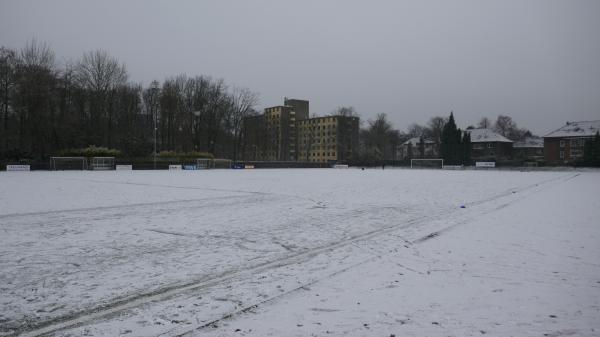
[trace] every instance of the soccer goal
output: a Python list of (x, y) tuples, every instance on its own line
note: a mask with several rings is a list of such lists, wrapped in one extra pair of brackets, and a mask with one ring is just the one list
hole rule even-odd
[(50, 170), (87, 170), (87, 159), (84, 157), (50, 157)]
[(437, 168), (442, 169), (443, 167), (443, 159), (411, 159), (411, 168)]
[(232, 160), (228, 159), (213, 159), (213, 164), (212, 168), (219, 169), (231, 169), (232, 167)]
[(93, 170), (114, 170), (115, 168), (115, 157), (93, 157), (91, 160), (90, 168)]
[(200, 170), (201, 169), (210, 169), (212, 165), (212, 159), (202, 158), (198, 158), (196, 161), (196, 168)]

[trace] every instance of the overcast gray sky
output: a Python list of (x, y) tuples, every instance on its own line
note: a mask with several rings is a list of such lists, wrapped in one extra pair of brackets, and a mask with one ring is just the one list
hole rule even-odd
[(600, 119), (600, 1), (507, 0), (437, 1), (275, 1), (166, 1), (0, 0), (0, 45), (20, 49), (31, 37), (49, 43), (60, 60), (75, 59), (88, 50), (104, 49), (127, 65), (131, 80), (144, 83), (182, 73), (222, 78), (230, 85), (247, 87), (261, 95), (260, 107), (282, 104), (284, 96), (310, 100), (312, 113), (325, 114), (342, 105), (355, 107), (365, 120), (386, 112), (396, 127), (403, 130), (411, 123), (425, 123), (431, 116), (446, 115), (453, 110), (460, 127), (474, 124), (483, 116), (494, 118), (499, 114), (509, 114), (518, 124), (542, 135), (571, 120)]

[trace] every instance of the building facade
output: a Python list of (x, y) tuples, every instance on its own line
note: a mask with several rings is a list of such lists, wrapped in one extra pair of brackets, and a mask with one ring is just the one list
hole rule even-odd
[(563, 126), (556, 130), (544, 136), (544, 158), (546, 163), (553, 165), (572, 164), (582, 159), (584, 152), (584, 148), (586, 141), (591, 140), (600, 129), (600, 120), (595, 121), (590, 121), (568, 122)]
[(297, 159), (296, 154), (296, 123), (295, 112), (291, 106), (275, 106), (266, 108), (264, 114), (266, 143), (264, 160), (271, 161), (294, 161)]
[(533, 162), (540, 162), (544, 160), (544, 142), (543, 138), (539, 137), (527, 137), (521, 141), (517, 141), (513, 143), (513, 158), (516, 159)]
[(309, 102), (305, 100), (291, 99), (285, 98), (285, 105), (266, 108), (263, 115), (244, 118), (243, 130), (243, 159), (258, 161), (295, 161), (318, 162), (329, 162), (333, 163), (346, 162), (355, 156), (358, 149), (359, 117), (335, 116), (309, 118)]
[(293, 99), (285, 97), (284, 100), (284, 106), (288, 106), (292, 107), (295, 112), (296, 118), (297, 121), (304, 120), (309, 118), (309, 101), (307, 100)]
[(297, 129), (298, 135), (298, 146), (299, 160), (313, 162), (327, 162), (338, 163), (347, 162), (355, 156), (358, 149), (358, 140), (359, 118), (346, 116), (328, 116), (324, 117), (311, 118), (299, 121)]
[(483, 129), (476, 129), (464, 130), (469, 133), (471, 138), (471, 159), (475, 161), (500, 161), (512, 159), (513, 143), (514, 142), (490, 129), (481, 128)]

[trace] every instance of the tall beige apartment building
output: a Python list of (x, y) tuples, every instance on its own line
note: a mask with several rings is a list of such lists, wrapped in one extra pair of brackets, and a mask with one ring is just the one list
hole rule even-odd
[(359, 117), (337, 116), (327, 116), (323, 117), (311, 118), (297, 122), (298, 144), (298, 154), (301, 161), (320, 162), (346, 162), (351, 159), (358, 149), (358, 137)]
[(309, 118), (309, 102), (305, 100), (291, 99), (285, 98), (284, 105), (266, 108), (263, 115), (249, 117), (244, 120), (244, 126), (243, 159), (251, 161), (295, 161), (340, 163), (347, 162), (352, 159), (358, 149), (359, 117), (333, 116)]

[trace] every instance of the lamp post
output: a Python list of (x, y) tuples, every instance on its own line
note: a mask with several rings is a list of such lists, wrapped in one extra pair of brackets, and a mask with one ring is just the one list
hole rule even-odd
[(157, 143), (157, 119), (158, 115), (157, 106), (156, 106), (159, 93), (159, 85), (158, 81), (153, 81), (151, 84), (152, 101), (151, 102), (151, 109), (153, 117), (153, 129), (154, 127), (153, 134), (154, 138), (153, 155), (153, 169), (156, 170)]
[(153, 159), (153, 169), (156, 170), (156, 166), (157, 148), (157, 116), (156, 109), (153, 110), (155, 110), (153, 114), (153, 121), (154, 133), (153, 131), (154, 139)]
[(156, 118), (154, 118), (154, 142), (153, 161), (153, 169), (156, 170), (156, 165), (157, 147), (157, 133)]
[(192, 139), (193, 137), (194, 147), (197, 151), (198, 149), (198, 136), (195, 131), (196, 129), (195, 125), (198, 125), (200, 116), (201, 116), (202, 112), (203, 111), (197, 110), (193, 111), (192, 112), (192, 113), (194, 116), (195, 117), (194, 124), (192, 132), (193, 132)]

